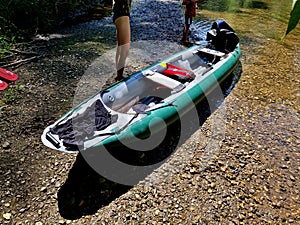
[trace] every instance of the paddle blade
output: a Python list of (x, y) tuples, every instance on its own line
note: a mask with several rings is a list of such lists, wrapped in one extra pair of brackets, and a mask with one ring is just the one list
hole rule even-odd
[(6, 81), (14, 81), (18, 79), (18, 75), (14, 73), (3, 68), (0, 68), (0, 78)]
[(0, 81), (0, 91), (2, 91), (6, 89), (8, 85), (7, 83), (1, 80)]

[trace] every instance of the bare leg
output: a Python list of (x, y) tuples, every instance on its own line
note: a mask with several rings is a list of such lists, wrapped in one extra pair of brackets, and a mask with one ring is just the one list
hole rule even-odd
[(189, 25), (185, 25), (184, 28), (183, 32), (183, 36), (181, 40), (181, 42), (183, 42), (184, 43), (189, 41), (188, 38), (189, 32), (189, 28), (190, 26)]
[(125, 63), (129, 53), (130, 43), (130, 24), (129, 17), (127, 16), (121, 16), (115, 20), (116, 29), (117, 43), (116, 62), (117, 77), (114, 79), (119, 80), (123, 79), (123, 74)]

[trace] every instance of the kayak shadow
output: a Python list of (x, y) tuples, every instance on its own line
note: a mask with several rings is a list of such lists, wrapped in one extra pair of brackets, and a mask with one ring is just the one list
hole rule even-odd
[[(75, 162), (69, 173), (67, 180), (60, 189), (58, 193), (58, 204), (60, 215), (66, 219), (73, 220), (78, 219), (85, 215), (93, 215), (101, 208), (109, 204), (117, 198), (126, 193), (134, 186), (132, 185), (124, 184), (125, 182), (112, 181), (105, 173), (106, 172), (110, 175), (122, 174), (122, 168), (115, 168), (100, 172), (93, 166), (93, 162), (87, 158), (93, 159), (95, 164), (100, 165), (104, 168), (110, 164), (99, 152), (105, 152), (117, 160), (125, 164), (133, 166), (133, 170), (127, 173), (124, 179), (135, 178), (134, 182), (137, 183), (142, 180), (168, 159), (176, 150), (184, 142), (195, 132), (199, 129), (207, 119), (220, 105), (220, 101), (222, 102), (225, 98), (232, 90), (240, 78), (242, 71), (242, 66), (240, 62), (236, 68), (220, 85), (223, 94), (222, 99), (218, 98), (214, 100), (214, 106), (205, 99), (198, 104), (196, 108), (198, 114), (198, 118), (191, 118), (187, 129), (182, 132), (180, 123), (176, 122), (168, 127), (166, 137), (160, 145), (151, 151), (138, 151), (126, 148), (102, 149), (106, 151), (91, 150), (88, 156), (84, 154), (78, 154)], [(185, 115), (189, 119), (189, 114)]]
[(60, 215), (66, 219), (73, 220), (78, 219), (85, 215), (90, 215), (94, 214), (102, 207), (109, 204), (112, 201), (128, 191), (132, 187), (113, 182), (100, 175), (94, 170), (90, 167), (81, 154), (78, 154), (75, 162), (69, 173), (68, 177), (66, 181), (63, 185), (58, 192), (58, 206)]
[[(124, 147), (115, 148), (91, 149), (88, 153), (78, 154), (77, 158), (70, 171), (67, 179), (58, 192), (58, 206), (60, 215), (65, 219), (74, 220), (81, 218), (82, 216), (95, 214), (99, 209), (107, 205), (117, 198), (124, 194), (134, 186), (122, 184), (127, 182), (136, 184), (138, 181), (143, 179), (155, 169), (161, 165), (176, 149), (176, 139), (171, 135), (167, 135), (163, 143), (153, 150), (145, 152), (145, 153)], [(112, 156), (124, 165), (130, 165), (133, 170), (127, 172), (121, 168), (120, 169), (113, 165), (113, 168), (109, 167), (113, 164), (106, 158), (105, 153), (107, 153)], [(177, 124), (171, 125), (174, 134), (174, 129), (179, 129)], [(102, 170), (97, 167), (98, 166), (106, 167), (107, 171)], [(118, 172), (127, 173), (124, 175), (118, 175)], [(150, 169), (145, 169), (147, 165), (151, 165)], [(109, 179), (106, 177), (119, 176), (118, 178), (113, 177)], [(111, 180), (118, 179), (120, 183)], [(156, 162), (160, 162), (160, 164), (155, 164)], [(139, 171), (135, 169), (139, 167)], [(123, 183), (122, 179), (126, 179)], [(174, 141), (175, 143), (169, 144)]]

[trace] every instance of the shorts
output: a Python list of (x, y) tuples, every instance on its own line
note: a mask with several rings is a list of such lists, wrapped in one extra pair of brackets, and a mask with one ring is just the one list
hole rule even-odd
[(113, 11), (113, 21), (114, 23), (116, 19), (122, 16), (130, 16), (130, 10), (131, 4), (131, 0), (114, 0)]
[(188, 16), (185, 16), (185, 25), (191, 25), (192, 23), (192, 17)]

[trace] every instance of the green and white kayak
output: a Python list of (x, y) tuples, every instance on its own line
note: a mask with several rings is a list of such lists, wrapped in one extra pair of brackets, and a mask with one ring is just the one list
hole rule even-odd
[(41, 138), (45, 146), (57, 150), (67, 152), (76, 152), (99, 147), (114, 147), (122, 145), (130, 146), (132, 144), (137, 148), (143, 149), (145, 147), (143, 141), (173, 123), (186, 113), (193, 109), (205, 96), (211, 90), (229, 75), (237, 65), (241, 54), (238, 38), (232, 28), (224, 21), (216, 21), (207, 35), (208, 45), (204, 47), (195, 45), (140, 71), (133, 74), (122, 81), (111, 86), (91, 97), (67, 113), (53, 124), (45, 128)]

